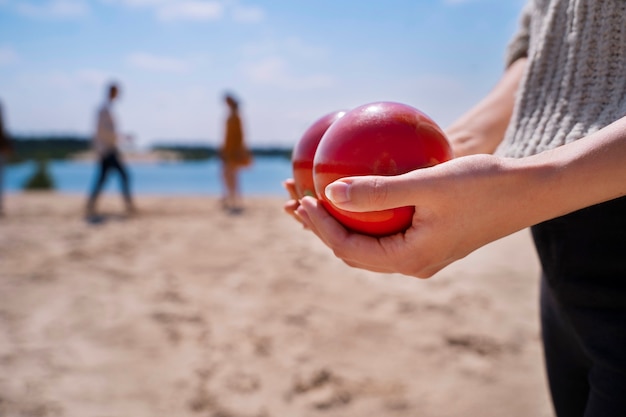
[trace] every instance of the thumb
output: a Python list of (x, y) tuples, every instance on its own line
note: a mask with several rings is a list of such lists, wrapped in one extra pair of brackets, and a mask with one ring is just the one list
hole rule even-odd
[(342, 178), (328, 185), (325, 189), (325, 195), (333, 205), (340, 209), (356, 212), (376, 211), (406, 206), (412, 206), (416, 204), (416, 194), (417, 190), (413, 175), (404, 174), (396, 176), (363, 176)]

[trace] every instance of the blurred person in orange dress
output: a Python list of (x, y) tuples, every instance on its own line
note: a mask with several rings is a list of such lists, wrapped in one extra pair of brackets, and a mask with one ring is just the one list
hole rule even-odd
[(241, 194), (238, 176), (240, 168), (249, 166), (252, 162), (252, 156), (245, 143), (242, 123), (239, 111), (239, 102), (231, 93), (225, 93), (224, 99), (229, 111), (225, 124), (224, 139), (223, 143), (220, 149), (220, 156), (222, 163), (222, 169), (224, 192), (222, 200), (223, 207), (230, 212), (235, 213), (242, 211)]

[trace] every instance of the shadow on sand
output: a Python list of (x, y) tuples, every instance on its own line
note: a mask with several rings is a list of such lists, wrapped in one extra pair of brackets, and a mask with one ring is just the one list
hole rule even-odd
[(120, 222), (125, 221), (131, 218), (133, 216), (126, 214), (94, 214), (90, 215), (86, 215), (84, 219), (87, 224), (96, 226), (98, 225), (102, 225), (106, 223), (115, 222)]

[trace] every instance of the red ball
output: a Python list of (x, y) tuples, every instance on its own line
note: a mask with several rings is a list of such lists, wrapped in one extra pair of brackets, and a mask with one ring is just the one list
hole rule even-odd
[(328, 212), (347, 228), (353, 231), (377, 237), (403, 232), (410, 227), (415, 208), (410, 206), (372, 212), (359, 213), (338, 209), (326, 197), (324, 191), (327, 185), (343, 177), (369, 175), (393, 176), (403, 174), (416, 169), (431, 166), (452, 159), (453, 153), (444, 133), (434, 121), (422, 112), (408, 105), (391, 102), (377, 102), (358, 107), (346, 113), (343, 117), (332, 124), (323, 136), (315, 152), (313, 171), (315, 190), (322, 204)]
[(347, 111), (336, 111), (325, 115), (314, 122), (304, 133), (300, 139), (296, 144), (292, 152), (292, 162), (293, 176), (298, 197), (311, 196), (316, 197), (313, 176), (313, 161), (316, 150), (323, 135), (332, 123), (344, 115)]

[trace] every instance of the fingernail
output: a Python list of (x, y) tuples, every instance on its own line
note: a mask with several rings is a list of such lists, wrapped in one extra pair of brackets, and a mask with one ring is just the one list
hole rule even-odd
[(326, 197), (334, 203), (344, 203), (350, 201), (349, 194), (349, 190), (350, 186), (346, 183), (341, 181), (336, 182), (332, 183), (325, 188), (325, 193)]

